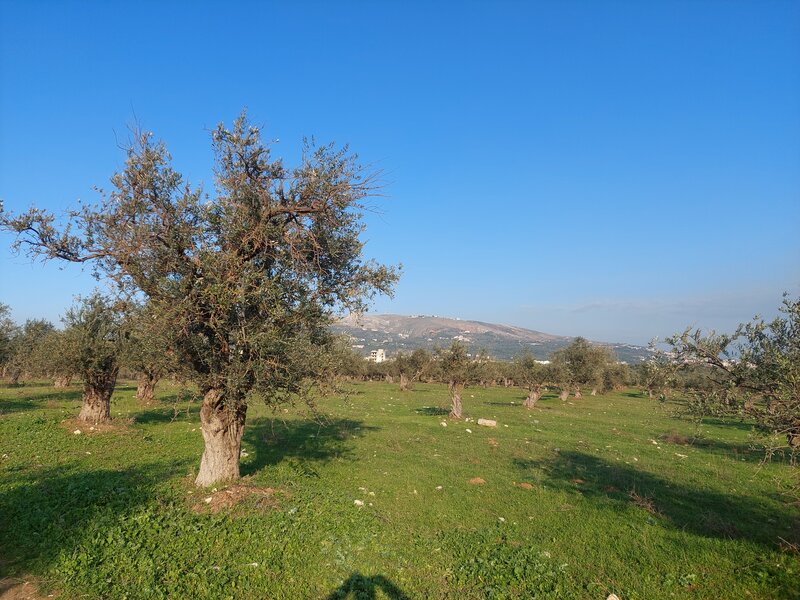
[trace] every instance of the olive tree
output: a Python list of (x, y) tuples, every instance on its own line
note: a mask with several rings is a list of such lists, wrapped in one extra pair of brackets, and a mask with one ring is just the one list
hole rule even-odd
[(475, 383), (480, 379), (482, 366), (485, 361), (481, 357), (474, 359), (468, 354), (466, 345), (456, 341), (448, 349), (438, 349), (436, 355), (438, 362), (440, 376), (447, 382), (451, 403), (450, 417), (456, 419), (462, 418), (462, 396), (464, 387)]
[(291, 168), (272, 156), (270, 145), (262, 141), (262, 132), (242, 115), (230, 127), (220, 124), (212, 133), (215, 167), (215, 191), (210, 195), (190, 186), (174, 168), (165, 146), (148, 133), (136, 134), (127, 151), (126, 166), (111, 179), (112, 188), (97, 206), (86, 206), (71, 213), (68, 227), (60, 227), (51, 213), (35, 208), (22, 215), (4, 215), (0, 224), (18, 234), (16, 244), (39, 258), (94, 263), (96, 270), (133, 295), (144, 297), (171, 338), (176, 357), (203, 394), (200, 418), (205, 446), (195, 484), (203, 486), (238, 478), (241, 441), (249, 402), (259, 397), (271, 405), (307, 393), (318, 369), (316, 358), (330, 340), (329, 325), (335, 315), (350, 310), (365, 310), (367, 301), (377, 292), (390, 293), (397, 276), (396, 270), (362, 259), (362, 200), (375, 189), (375, 175), (364, 168), (348, 149), (305, 141), (298, 166)]
[(78, 374), (83, 382), (82, 407), (77, 419), (94, 424), (111, 421), (110, 402), (115, 386), (120, 366), (120, 359), (125, 343), (124, 316), (118, 304), (96, 293), (90, 297), (80, 300), (66, 312), (63, 321), (65, 326), (61, 340), (60, 350), (63, 354), (63, 361), (69, 363), (71, 372)]
[(414, 381), (418, 380), (429, 366), (432, 359), (431, 355), (426, 349), (415, 349), (411, 354), (399, 353), (393, 361), (393, 368), (397, 373), (399, 380), (400, 391), (408, 391)]
[(140, 404), (149, 405), (154, 401), (155, 386), (165, 374), (179, 370), (174, 360), (175, 355), (170, 344), (170, 332), (163, 329), (157, 312), (152, 311), (149, 304), (132, 307), (127, 318), (128, 341), (122, 359), (123, 365), (135, 373), (137, 380), (136, 397)]
[(527, 348), (522, 355), (516, 358), (513, 364), (513, 378), (519, 385), (527, 389), (528, 393), (526, 399), (523, 404), (527, 409), (532, 409), (541, 397), (542, 389), (548, 380), (550, 374), (546, 366), (537, 361)]
[(581, 387), (586, 386), (591, 387), (592, 395), (596, 394), (598, 388), (602, 386), (604, 371), (616, 362), (612, 351), (605, 347), (592, 344), (582, 337), (577, 337), (567, 346), (553, 353), (552, 361), (562, 380), (562, 393), (572, 387), (575, 398), (581, 398)]
[(16, 385), (20, 378), (28, 378), (36, 376), (43, 376), (48, 374), (47, 363), (51, 354), (46, 345), (46, 341), (55, 330), (52, 323), (44, 319), (28, 319), (12, 338), (11, 343), (11, 354), (9, 359), (7, 372), (11, 384)]
[(694, 387), (690, 407), (694, 412), (743, 415), (754, 419), (764, 432), (782, 437), (785, 441), (784, 447), (795, 453), (800, 451), (800, 299), (792, 300), (785, 295), (780, 315), (769, 322), (759, 318), (740, 325), (733, 334), (704, 333), (700, 330), (690, 328), (668, 340), (672, 346), (676, 361), (685, 369), (702, 369), (702, 384)]
[(670, 356), (658, 348), (658, 339), (652, 339), (649, 345), (650, 356), (638, 367), (641, 382), (650, 399), (657, 394), (660, 400), (666, 400), (670, 388), (674, 386), (678, 363)]
[(9, 364), (14, 352), (14, 346), (15, 340), (19, 332), (19, 328), (15, 322), (10, 317), (10, 308), (7, 304), (0, 303), (0, 370), (2, 370), (2, 376), (5, 377), (8, 371)]

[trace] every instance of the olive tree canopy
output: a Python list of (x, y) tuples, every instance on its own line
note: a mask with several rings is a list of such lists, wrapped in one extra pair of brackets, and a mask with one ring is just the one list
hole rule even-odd
[(111, 178), (112, 187), (99, 204), (73, 211), (63, 228), (49, 212), (34, 208), (22, 215), (0, 215), (0, 225), (19, 234), (15, 246), (38, 258), (93, 263), (95, 269), (134, 296), (144, 296), (171, 338), (176, 360), (183, 364), (204, 395), (201, 413), (205, 449), (196, 483), (200, 486), (238, 477), (240, 447), (248, 401), (256, 395), (273, 404), (305, 390), (309, 379), (315, 376), (315, 358), (331, 338), (327, 328), (334, 314), (349, 310), (364, 310), (366, 302), (377, 292), (390, 293), (397, 278), (396, 270), (362, 259), (362, 200), (375, 189), (375, 179), (347, 149), (305, 141), (299, 165), (291, 169), (272, 157), (270, 146), (262, 141), (261, 131), (241, 115), (230, 128), (220, 124), (212, 133), (215, 162), (215, 192), (210, 195), (190, 186), (172, 166), (166, 147), (148, 133), (136, 134), (128, 150), (124, 169)]

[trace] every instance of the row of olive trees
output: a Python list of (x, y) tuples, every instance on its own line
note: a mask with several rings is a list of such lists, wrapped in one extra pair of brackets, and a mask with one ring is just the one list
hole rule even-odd
[(84, 385), (83, 404), (79, 419), (89, 422), (98, 423), (110, 419), (110, 401), (120, 369), (124, 368), (138, 377), (137, 397), (144, 405), (153, 402), (155, 385), (166, 373), (177, 374), (177, 366), (171, 359), (165, 336), (149, 323), (146, 308), (114, 301), (96, 293), (75, 303), (63, 317), (63, 329), (58, 329), (49, 321), (41, 319), (29, 319), (20, 327), (10, 319), (8, 306), (0, 304), (0, 367), (2, 374), (13, 386), (21, 380), (43, 377), (53, 379), (55, 387), (67, 387), (77, 376)]
[(491, 360), (482, 351), (473, 356), (466, 345), (456, 341), (449, 348), (439, 348), (432, 353), (422, 348), (409, 353), (400, 353), (391, 360), (381, 363), (368, 362), (344, 344), (341, 349), (342, 357), (339, 363), (339, 375), (350, 379), (389, 381), (398, 383), (401, 391), (407, 391), (415, 381), (438, 382), (448, 385), (451, 402), (451, 417), (460, 418), (462, 414), (462, 393), (466, 386), (517, 385), (527, 390), (524, 406), (532, 409), (546, 387), (558, 389), (563, 401), (571, 394), (580, 399), (583, 389), (590, 389), (592, 395), (632, 384), (632, 374), (626, 365), (617, 362), (612, 352), (606, 347), (592, 344), (581, 338), (576, 338), (571, 344), (553, 354), (550, 361), (537, 361), (529, 351), (510, 362)]

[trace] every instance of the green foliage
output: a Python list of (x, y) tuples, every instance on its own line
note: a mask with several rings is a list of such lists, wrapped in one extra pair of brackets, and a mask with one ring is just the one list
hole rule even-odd
[(0, 368), (5, 370), (14, 353), (13, 343), (19, 332), (18, 326), (10, 317), (10, 309), (8, 305), (0, 303)]
[(96, 292), (91, 296), (80, 300), (67, 311), (63, 319), (65, 328), (59, 343), (60, 360), (68, 373), (78, 373), (90, 386), (94, 382), (107, 380), (112, 373), (116, 377), (127, 340), (127, 332), (125, 327), (124, 314), (120, 305)]
[(49, 374), (49, 368), (50, 358), (56, 349), (50, 342), (55, 331), (53, 324), (43, 319), (28, 319), (21, 328), (17, 329), (11, 337), (8, 350), (10, 355), (7, 364), (7, 369), (13, 382), (21, 376), (30, 377), (39, 377)]
[(755, 420), (762, 430), (768, 434), (780, 436), (786, 442), (775, 446), (786, 448), (793, 453), (800, 451), (800, 300), (792, 300), (785, 295), (780, 317), (768, 322), (760, 318), (741, 325), (731, 335), (688, 329), (670, 339), (677, 362), (694, 375), (688, 380), (694, 400), (688, 406), (699, 419), (708, 414), (746, 416)]
[(513, 366), (511, 372), (516, 383), (522, 387), (532, 391), (540, 391), (552, 375), (545, 365), (539, 363), (528, 349), (513, 362)]
[(441, 380), (447, 382), (452, 386), (458, 386), (462, 387), (474, 384), (481, 380), (483, 366), (487, 361), (485, 357), (479, 356), (474, 358), (469, 355), (467, 346), (455, 340), (448, 349), (438, 349), (436, 353)]
[(566, 347), (553, 353), (551, 357), (554, 377), (563, 390), (574, 387), (578, 393), (582, 386), (590, 386), (597, 389), (603, 385), (605, 371), (613, 366), (616, 362), (613, 352), (605, 347), (592, 344), (582, 337), (578, 337)]

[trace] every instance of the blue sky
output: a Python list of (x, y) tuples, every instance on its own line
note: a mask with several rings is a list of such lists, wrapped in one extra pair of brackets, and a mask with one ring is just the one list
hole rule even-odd
[[(458, 316), (610, 341), (645, 342), (691, 325), (728, 329), (758, 313), (775, 314), (783, 291), (800, 294), (800, 4), (796, 2), (423, 2), (256, 3), (150, 2), (0, 2), (0, 195), (12, 211), (34, 204), (60, 212), (81, 199), (92, 201), (124, 159), (117, 145), (134, 117), (168, 144), (178, 170), (194, 183), (212, 184), (209, 130), (220, 121), (231, 121), (244, 106), (277, 142), (275, 152), (293, 161), (303, 135), (349, 144), (363, 160), (382, 170), (385, 187), (367, 217), (367, 255), (405, 267), (395, 298), (377, 300), (374, 311)], [(77, 266), (32, 264), (9, 253), (10, 236), (0, 235), (0, 300), (10, 305), (17, 320), (41, 315), (56, 321), (74, 294), (88, 292), (96, 282)]]

